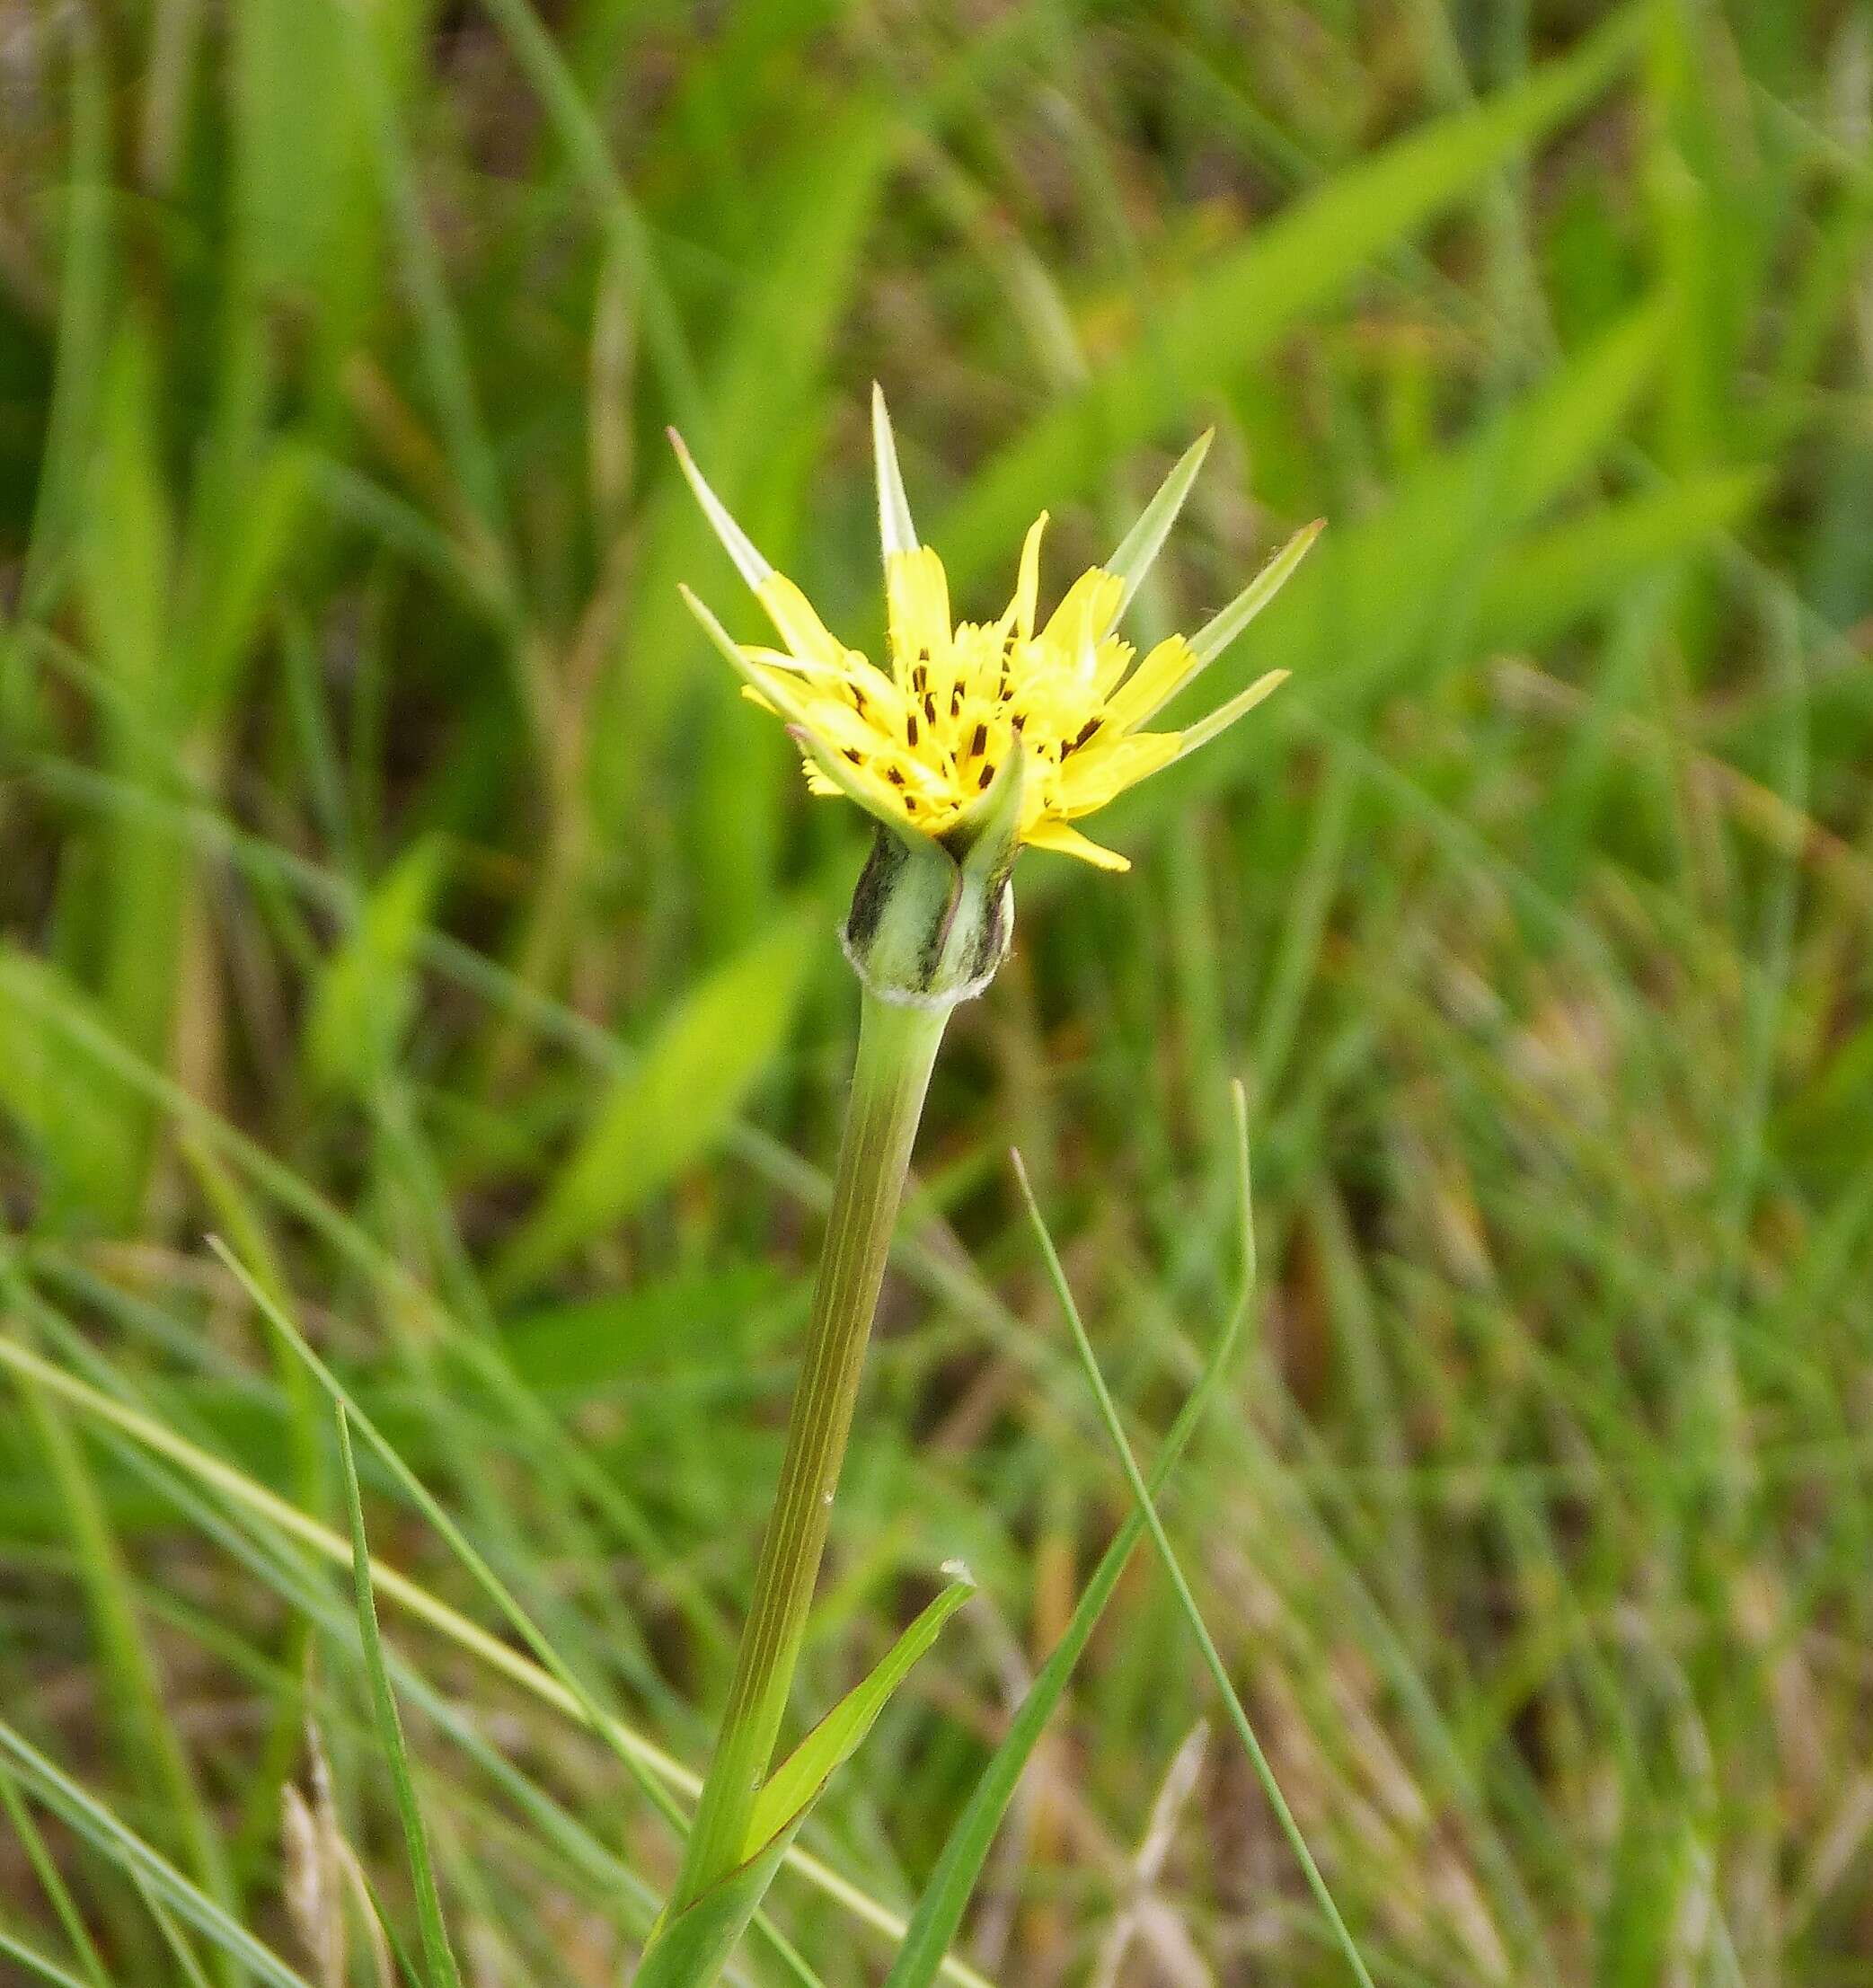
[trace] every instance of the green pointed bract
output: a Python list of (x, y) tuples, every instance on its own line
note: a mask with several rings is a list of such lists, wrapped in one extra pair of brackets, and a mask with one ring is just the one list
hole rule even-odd
[(1019, 847), (1025, 758), (1012, 754), (976, 807), (941, 840), (906, 834), (880, 823), (870, 858), (860, 878), (843, 936), (846, 955), (867, 988), (880, 999), (897, 1004), (947, 1008), (983, 992), (1004, 959), (1012, 941), (1013, 902), (1011, 877)]
[(1118, 612), (1122, 614), (1135, 594), (1175, 522), (1212, 442), (1214, 430), (1206, 430), (1180, 457), (1130, 531), (1104, 565), (1122, 580), (1123, 588)]
[(1254, 579), (1226, 607), (1190, 638), (1190, 647), (1201, 664), (1207, 664), (1224, 650), (1280, 590), (1324, 528), (1324, 520), (1316, 520), (1294, 534)]
[(666, 431), (683, 473), (709, 524), (748, 587), (756, 588), (775, 570), (750, 540), (703, 477), (679, 432), (673, 426)]
[(919, 543), (906, 492), (888, 410), (881, 388), (874, 383), (872, 401), (872, 426), (881, 547), (885, 556), (917, 551)]
[(755, 1802), (739, 1860), (688, 1904), (660, 1918), (646, 1946), (631, 1988), (707, 1988), (721, 1975), (800, 1827), (835, 1774), (853, 1754), (892, 1696), (958, 1608), (976, 1591), (972, 1578), (960, 1570), (900, 1636), (886, 1657), (767, 1778)]

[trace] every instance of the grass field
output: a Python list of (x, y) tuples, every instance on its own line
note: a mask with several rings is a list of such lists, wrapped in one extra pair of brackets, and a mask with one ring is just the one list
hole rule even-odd
[[(1237, 730), (1101, 817), (1131, 875), (1026, 857), (1013, 959), (953, 1025), (927, 1114), (795, 1707), (809, 1719), (879, 1658), (959, 1557), (981, 1584), (816, 1813), (735, 1979), (878, 1983), (952, 1823), (1132, 1503), (1009, 1169), (1018, 1144), (1135, 1445), (1147, 1469), (1227, 1313), (1240, 1268), (1231, 1080), (1247, 1085), (1261, 1276), (1244, 1340), (1162, 1505), (1197, 1602), (1366, 1966), (1379, 1984), (1873, 1984), (1873, 21), (1822, 0), (1297, 0), (679, 6), (653, 0), (13, 0), (0, 40), (0, 1980), (149, 1988), (449, 1982), (437, 1919), (468, 1988), (620, 1984), (676, 1867), (677, 1838), (649, 1793), (707, 1755), (778, 1462), (857, 1009), (834, 932), (865, 844), (697, 634), (678, 582), (755, 624), (661, 438), (676, 422), (752, 533), (855, 642), (880, 634), (867, 401), (884, 383), (919, 513), (967, 613), (998, 613), (1032, 515), (1051, 509), (1056, 577), (1100, 556), (1197, 430), (1218, 440), (1139, 618), (1147, 634), (1201, 620), (1309, 518), (1330, 527), (1290, 588), (1215, 670), (1226, 694), (1277, 664), (1294, 680)], [(955, 1953), (998, 1988), (1341, 1983), (1350, 1979), (1148, 1544), (1133, 1556), (994, 1844)], [(302, 1330), (352, 1402), (383, 1636), (437, 1896), (428, 1910), (348, 1572), (349, 1513), (330, 1393), (265, 1308)], [(498, 1595), (551, 1646), (537, 1667)]]

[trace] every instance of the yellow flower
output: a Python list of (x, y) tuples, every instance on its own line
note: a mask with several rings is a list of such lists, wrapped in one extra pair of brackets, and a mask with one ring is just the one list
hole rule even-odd
[(1248, 588), (1194, 636), (1171, 635), (1141, 659), (1115, 628), (1173, 522), (1210, 443), (1206, 433), (1184, 455), (1110, 560), (1079, 577), (1044, 623), (1037, 619), (1043, 513), (1027, 535), (1012, 599), (994, 623), (951, 623), (947, 576), (936, 552), (920, 543), (911, 520), (883, 396), (874, 388), (873, 429), (888, 619), (888, 670), (831, 635), (802, 592), (761, 556), (710, 489), (675, 430), (670, 438), (703, 511), (773, 622), (782, 646), (737, 645), (687, 588), (684, 596), (756, 703), (781, 715), (803, 753), (809, 787), (819, 794), (844, 793), (896, 831), (946, 839), (981, 812), (997, 773), (1020, 755), (1019, 841), (1123, 870), (1129, 863), (1072, 826), (1145, 777), (1209, 741), (1277, 686), (1287, 672), (1271, 671), (1187, 730), (1151, 730), (1151, 720), (1212, 662), (1281, 587), (1319, 533), (1318, 522), (1295, 535)]

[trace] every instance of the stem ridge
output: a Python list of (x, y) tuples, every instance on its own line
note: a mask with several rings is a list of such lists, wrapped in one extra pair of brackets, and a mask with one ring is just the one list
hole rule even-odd
[(800, 1378), (796, 1390), (774, 1507), (764, 1535), (751, 1608), (723, 1720), (669, 1912), (680, 1911), (740, 1863), (757, 1791), (772, 1763), (816, 1584), (893, 1228), (930, 1075), (951, 1005), (924, 1006), (891, 1003), (864, 990), (859, 1047)]

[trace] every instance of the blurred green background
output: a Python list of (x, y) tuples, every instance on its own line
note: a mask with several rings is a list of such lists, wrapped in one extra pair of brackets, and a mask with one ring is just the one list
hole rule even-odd
[[(342, 1841), (413, 1948), (409, 1881), (342, 1581), (202, 1458), (343, 1529), (328, 1403), (205, 1242), (216, 1233), (300, 1323), (582, 1675), (640, 1729), (699, 1762), (725, 1688), (778, 1445), (849, 1051), (855, 994), (832, 932), (863, 851), (850, 811), (808, 800), (776, 729), (736, 695), (676, 599), (694, 583), (744, 635), (755, 622), (661, 438), (681, 429), (755, 537), (853, 641), (882, 625), (865, 424), (870, 382), (884, 383), (925, 535), (966, 614), (1005, 600), (1021, 531), (1048, 507), (1053, 585), (1098, 556), (1198, 429), (1219, 430), (1139, 626), (1192, 626), (1291, 530), (1330, 528), (1291, 589), (1214, 673), (1206, 697), (1279, 663), (1294, 681), (1224, 741), (1101, 819), (1136, 865), (1115, 879), (1030, 856), (1013, 959), (944, 1056), (799, 1702), (831, 1702), (962, 1554), (984, 1583), (809, 1832), (817, 1852), (900, 1911), (1127, 1503), (1019, 1214), (1005, 1149), (1020, 1145), (1117, 1390), (1147, 1453), (1200, 1361), (1237, 1272), (1231, 1215), (1230, 1079), (1251, 1097), (1264, 1302), (1226, 1410), (1212, 1416), (1166, 1505), (1208, 1616), (1291, 1800), (1381, 1984), (1873, 1983), (1873, 20), (1853, 4), (1659, 0), (17, 0), (0, 13), (0, 1978), (190, 1985), (271, 1978), (226, 1929), (243, 1924), (316, 1988), (379, 1979), (356, 1911), (349, 1960), (324, 1948), (345, 1891)], [(990, 1861), (967, 1955), (1003, 1984), (1335, 1983), (1346, 1977), (1244, 1762), (1193, 1741), (1206, 1682), (1147, 1556), (1135, 1561)], [(385, 1618), (464, 1972), (481, 1984), (614, 1983), (672, 1868), (671, 1841), (617, 1761), (406, 1614)], [(784, 1875), (771, 1901), (808, 1962), (834, 1984), (877, 1979), (890, 1945), (820, 1888)], [(493, 1619), (433, 1527), (367, 1470), (374, 1543), (478, 1619)]]

